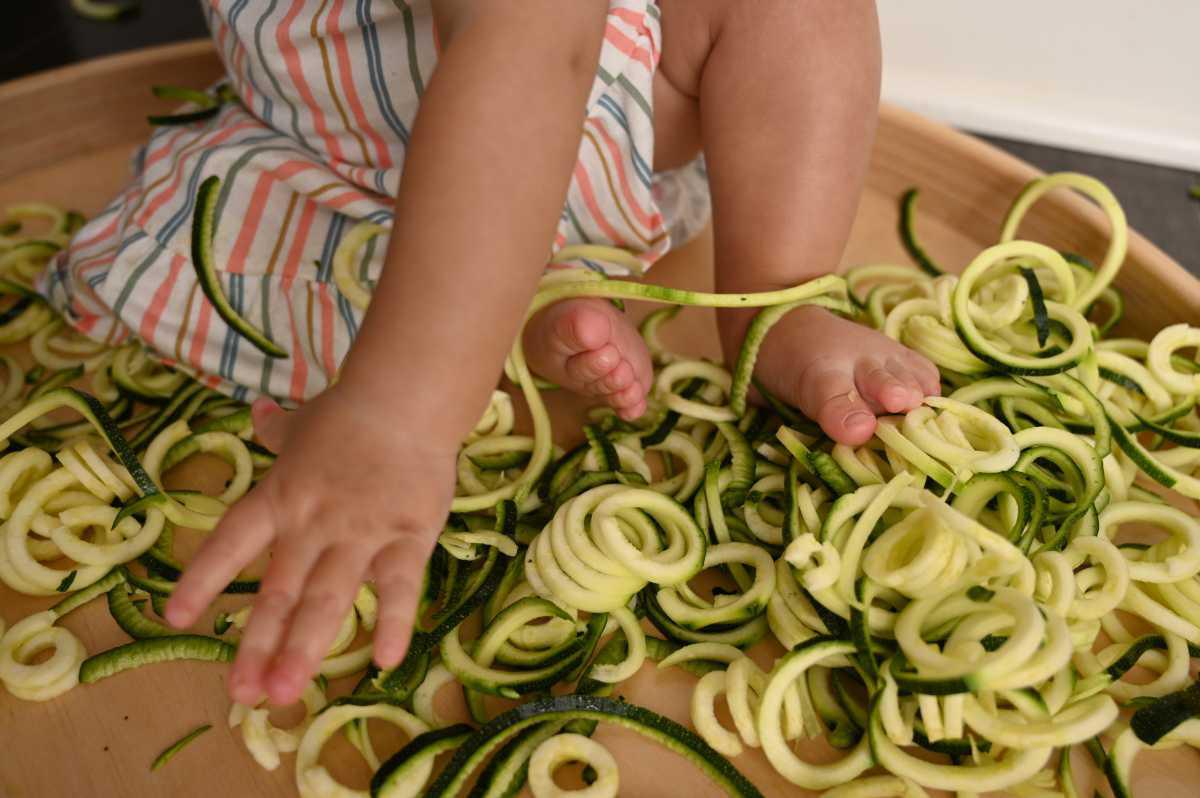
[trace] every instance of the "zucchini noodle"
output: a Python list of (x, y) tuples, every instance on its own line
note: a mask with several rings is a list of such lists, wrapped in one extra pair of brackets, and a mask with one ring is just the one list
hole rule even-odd
[(240, 726), (243, 739), (247, 749), (258, 764), (266, 770), (274, 770), (280, 765), (280, 753), (288, 753), (296, 751), (302, 738), (316, 716), (326, 706), (326, 698), (319, 684), (310, 681), (301, 695), (301, 701), (305, 709), (305, 716), (295, 727), (284, 729), (276, 726), (269, 720), (269, 710), (265, 708), (253, 708), (238, 704), (232, 705), (228, 719), (229, 728)]
[(335, 251), (332, 260), (332, 269), (334, 281), (338, 289), (356, 308), (366, 309), (370, 301), (371, 293), (364, 285), (363, 277), (356, 273), (356, 259), (360, 250), (374, 238), (388, 232), (388, 228), (382, 225), (364, 222), (353, 226), (342, 239)]
[[(253, 758), (269, 770), (295, 750), (295, 777), (302, 797), (366, 795), (340, 784), (317, 762), (325, 742), (342, 728), (374, 772), (370, 795), (450, 795), (474, 778), (474, 796), (515, 795), (527, 781), (535, 796), (611, 796), (618, 792), (618, 765), (590, 736), (599, 722), (618, 723), (686, 756), (731, 796), (761, 795), (726, 759), (757, 748), (787, 782), (835, 798), (926, 798), (927, 790), (1074, 797), (1069, 753), (1082, 743), (1100, 759), (1116, 795), (1127, 795), (1129, 774), (1142, 750), (1200, 744), (1200, 688), (1189, 685), (1200, 643), (1200, 519), (1185, 499), (1200, 499), (1200, 327), (1169, 325), (1148, 341), (1113, 336), (1125, 302), (1113, 283), (1128, 247), (1124, 215), (1104, 185), (1078, 174), (1037, 178), (1019, 195), (1001, 226), (1000, 239), (953, 275), (916, 238), (916, 192), (904, 195), (900, 233), (920, 269), (879, 262), (780, 291), (735, 296), (675, 290), (563, 267), (546, 274), (527, 314), (570, 296), (659, 302), (640, 327), (656, 367), (646, 415), (632, 423), (596, 408), (569, 448), (556, 448), (549, 415), (517, 339), (504, 366), (528, 405), (532, 427), (518, 432), (512, 396), (497, 389), (459, 453), (454, 502), (421, 586), (419, 619), (404, 663), (383, 673), (370, 666), (375, 619), (377, 597), (364, 585), (304, 698), (305, 719), (290, 731), (272, 726), (265, 706), (230, 711)], [(249, 410), (155, 360), (136, 340), (111, 349), (74, 333), (26, 288), (69, 237), (72, 222), (55, 208), (19, 207), (0, 238), (0, 341), (29, 341), (36, 366), (1, 357), (0, 436), (12, 449), (0, 459), (0, 581), (31, 596), (71, 593), (52, 609), (19, 621), (0, 639), (0, 681), (17, 697), (42, 700), (135, 666), (179, 658), (228, 662), (235, 649), (211, 636), (173, 634), (135, 609), (128, 591), (144, 591), (158, 608), (185, 566), (171, 554), (176, 527), (206, 530), (269, 469), (274, 456), (255, 444)], [(815, 304), (868, 325), (928, 356), (939, 368), (944, 391), (903, 416), (880, 417), (875, 435), (860, 447), (834, 443), (785, 400), (760, 389), (765, 406), (747, 405), (758, 348), (774, 323), (800, 304)], [(1016, 235), (1031, 205), (1060, 186), (1081, 192), (1099, 205), (1112, 227), (1100, 266)], [(663, 330), (682, 306), (759, 308), (737, 361), (727, 366), (668, 351)], [(613, 696), (649, 661), (696, 676), (689, 709), (693, 731)], [(103, 593), (118, 625), (143, 639), (91, 656), (55, 620)], [(163, 474), (195, 454), (216, 455), (232, 475), (217, 497), (164, 489)], [(334, 253), (334, 282), (358, 307), (370, 301), (359, 253), (383, 228), (360, 223)], [(638, 274), (643, 264), (632, 252), (590, 245), (561, 250), (554, 260), (604, 261)], [(433, 704), (451, 683), (461, 686), (474, 727), (450, 723)], [(372, 717), (394, 723), (411, 740), (383, 758), (366, 728)], [(554, 785), (554, 770), (568, 760), (589, 765), (590, 786), (573, 792)], [(325, 680), (361, 674), (354, 692), (326, 703)], [(227, 592), (257, 590), (257, 580), (238, 578)], [(36, 218), (52, 227), (35, 239), (24, 228)], [(246, 623), (247, 607), (215, 629)], [(822, 752), (799, 740), (822, 740), (835, 750)], [(492, 696), (518, 703), (499, 713)], [(95, 395), (68, 387), (82, 379)]]
[(441, 688), (456, 681), (454, 674), (440, 663), (430, 669), (421, 684), (413, 693), (413, 708), (414, 714), (431, 728), (442, 728), (450, 724), (437, 711), (434, 706), (434, 698)]
[[(332, 705), (319, 714), (307, 727), (296, 750), (295, 775), (301, 798), (349, 798), (353, 796), (368, 796), (367, 792), (348, 788), (336, 781), (318, 761), (322, 749), (328, 740), (341, 728), (352, 721), (371, 719), (382, 720), (396, 726), (409, 737), (415, 737), (427, 731), (428, 727), (416, 717), (402, 708), (384, 703), (377, 703), (364, 706), (356, 706), (352, 704)], [(406, 795), (416, 796), (431, 774), (433, 763), (430, 759), (413, 778), (418, 788)]]
[[(72, 689), (79, 682), (79, 668), (87, 654), (82, 644), (70, 631), (54, 625), (58, 616), (53, 612), (47, 611), (31, 615), (14, 624), (0, 639), (0, 680), (11, 694), (20, 699), (31, 701), (48, 701)], [(54, 652), (49, 658), (38, 664), (28, 664), (40, 653), (51, 648)]]
[[(680, 505), (652, 491), (613, 485), (597, 487), (569, 501), (557, 511), (550, 525), (530, 547), (526, 559), (526, 576), (539, 594), (555, 596), (566, 604), (590, 612), (605, 612), (621, 607), (648, 582), (673, 586), (688, 580), (701, 570), (707, 544), (692, 518)], [(668, 543), (664, 546), (659, 533), (665, 535)]]
[[(606, 748), (587, 737), (576, 734), (561, 734), (550, 738), (536, 748), (529, 760), (529, 787), (535, 798), (617, 798), (619, 784), (619, 773), (616, 762)], [(596, 778), (588, 787), (577, 790), (564, 790), (556, 785), (553, 778), (554, 769), (568, 762), (581, 762), (592, 768)]]

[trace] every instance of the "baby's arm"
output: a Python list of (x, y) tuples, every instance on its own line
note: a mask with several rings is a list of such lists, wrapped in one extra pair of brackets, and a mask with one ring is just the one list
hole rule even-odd
[[(731, 4), (718, 30), (699, 83), (703, 137), (712, 188), (718, 291), (757, 291), (793, 285), (837, 269), (853, 221), (865, 175), (877, 117), (880, 65), (878, 25), (872, 0), (799, 1)], [(936, 371), (928, 361), (868, 329), (847, 323), (818, 308), (805, 308), (788, 315), (765, 340), (756, 374), (766, 387), (797, 405), (836, 439), (857, 445), (873, 434), (875, 414), (911, 409), (924, 395), (938, 392)], [(718, 317), (726, 356), (735, 357), (753, 312), (724, 312)]]
[(176, 626), (192, 625), (218, 592), (268, 545), (274, 551), (230, 677), (230, 694), (246, 704), (266, 694), (280, 704), (294, 701), (317, 668), (363, 579), (373, 577), (382, 600), (373, 653), (381, 667), (397, 665), (407, 648), (422, 572), (452, 500), (456, 448), (481, 415), (545, 263), (577, 152), (583, 115), (603, 33), (606, 0), (525, 0), (520, 3), (479, 3), (443, 52), (415, 123), (399, 194), (387, 262), (364, 323), (336, 385), (292, 415), (256, 405), (256, 425), (266, 441), (282, 448), (270, 475), (230, 511), (183, 576), (166, 612)]

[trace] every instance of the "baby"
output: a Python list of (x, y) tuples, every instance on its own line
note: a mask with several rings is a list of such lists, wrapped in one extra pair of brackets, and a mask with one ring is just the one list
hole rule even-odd
[[(855, 213), (876, 120), (880, 63), (877, 21), (871, 0), (519, 0), (205, 0), (214, 38), (240, 100), (206, 123), (160, 130), (137, 158), (131, 186), (80, 234), (41, 286), (83, 332), (112, 341), (137, 334), (161, 355), (239, 397), (272, 396), (304, 403), (290, 414), (266, 397), (254, 402), (255, 429), (279, 457), (265, 480), (232, 508), (192, 562), (166, 608), (170, 624), (190, 626), (231, 579), (269, 546), (273, 553), (228, 682), (238, 702), (293, 702), (318, 668), (362, 580), (373, 580), (381, 599), (373, 656), (381, 668), (398, 665), (407, 648), (423, 572), (453, 496), (457, 448), (481, 415), (549, 256), (569, 244), (604, 243), (632, 250), (646, 265), (701, 230), (712, 205), (717, 290), (749, 293), (794, 285), (836, 269)], [(872, 437), (876, 414), (905, 412), (939, 389), (933, 364), (875, 332), (816, 308), (801, 308), (775, 326), (763, 345), (755, 374), (765, 387), (800, 408), (835, 440), (857, 445)], [(642, 415), (651, 383), (651, 359), (633, 324), (606, 300), (574, 299), (546, 308), (523, 328), (525, 351), (534, 373), (607, 404), (626, 420)], [(223, 179), (214, 247), (224, 289), (236, 309), (291, 353), (288, 359), (267, 359), (224, 325), (198, 291), (187, 256), (195, 188), (214, 173)], [(345, 231), (363, 219), (390, 226), (390, 237), (364, 249), (360, 273), (377, 280), (368, 313), (360, 313), (330, 282), (330, 258)], [(752, 312), (724, 311), (718, 318), (726, 358), (734, 358)]]

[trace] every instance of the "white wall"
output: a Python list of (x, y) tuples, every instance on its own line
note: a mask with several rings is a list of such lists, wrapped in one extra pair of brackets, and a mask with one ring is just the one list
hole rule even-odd
[(886, 99), (965, 129), (1200, 170), (1200, 0), (878, 0), (884, 51), (883, 92)]

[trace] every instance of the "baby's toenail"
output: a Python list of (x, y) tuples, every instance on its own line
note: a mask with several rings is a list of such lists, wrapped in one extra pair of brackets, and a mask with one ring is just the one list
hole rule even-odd
[(859, 410), (861, 411), (855, 411), (847, 415), (844, 420), (844, 425), (848, 428), (858, 428), (870, 423), (872, 419), (872, 414)]

